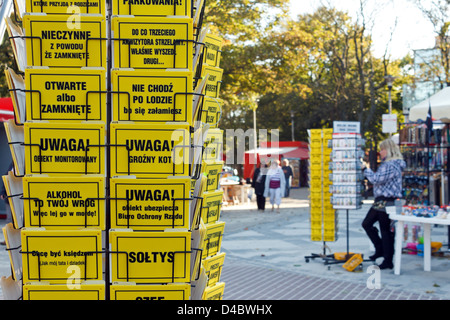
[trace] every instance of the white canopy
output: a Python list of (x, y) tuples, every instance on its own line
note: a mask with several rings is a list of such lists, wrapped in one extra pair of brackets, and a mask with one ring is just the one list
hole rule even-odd
[(409, 120), (412, 121), (422, 120), (425, 121), (428, 113), (429, 106), (431, 105), (432, 114), (432, 118), (438, 120), (445, 122), (450, 122), (450, 87), (446, 87), (429, 98), (414, 106), (410, 108)]

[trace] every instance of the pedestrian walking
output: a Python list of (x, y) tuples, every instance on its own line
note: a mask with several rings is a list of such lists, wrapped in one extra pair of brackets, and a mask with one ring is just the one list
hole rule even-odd
[(279, 213), (281, 203), (281, 199), (283, 195), (285, 188), (285, 177), (280, 165), (280, 160), (272, 160), (267, 175), (265, 183), (265, 189), (264, 193), (265, 197), (270, 197), (270, 202), (272, 206), (272, 211), (274, 211), (274, 206), (277, 205), (277, 213)]
[[(382, 161), (376, 172), (372, 171), (368, 163), (363, 162), (364, 174), (368, 181), (373, 184), (374, 202), (362, 223), (362, 226), (375, 247), (375, 254), (369, 257), (373, 261), (380, 257), (384, 258), (383, 262), (379, 265), (380, 269), (393, 269), (394, 241), (395, 232), (391, 229), (391, 221), (385, 209), (386, 205), (393, 205), (395, 200), (402, 197), (402, 170), (407, 166), (398, 147), (391, 139), (386, 139), (380, 143), (380, 157)], [(379, 224), (381, 239), (376, 227), (374, 226), (377, 221)]]
[(286, 184), (285, 190), (284, 197), (289, 197), (291, 185), (292, 184), (293, 172), (292, 168), (289, 164), (289, 160), (287, 159), (283, 159), (283, 164), (282, 169), (284, 173), (285, 179), (285, 186)]
[(266, 198), (264, 195), (266, 176), (267, 170), (267, 166), (264, 160), (261, 160), (260, 164), (258, 166), (255, 170), (253, 177), (251, 186), (253, 187), (255, 192), (258, 211), (264, 211), (265, 209)]

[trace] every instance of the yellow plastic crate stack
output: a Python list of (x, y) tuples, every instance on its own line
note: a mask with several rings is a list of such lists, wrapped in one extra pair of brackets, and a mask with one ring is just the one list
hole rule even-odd
[(308, 129), (309, 139), (309, 149), (310, 153), (309, 166), (310, 205), (310, 217), (311, 241), (335, 241), (337, 233), (337, 218), (331, 204), (330, 183), (329, 177), (330, 171), (329, 166), (331, 150), (329, 142), (332, 138), (332, 129)]
[(3, 228), (13, 272), (11, 278), (2, 277), (1, 283), (5, 299), (42, 300), (73, 299), (105, 300), (104, 257), (106, 154), (104, 146), (106, 142), (106, 90), (107, 45), (105, 39), (107, 32), (105, 1), (88, 2), (94, 6), (75, 8), (75, 12), (68, 10), (68, 2), (58, 0), (50, 2), (17, 1), (15, 18), (22, 20), (23, 29), (14, 21), (7, 19), (7, 30), (14, 52), (19, 71), (8, 69), (6, 75), (14, 107), (15, 119), (5, 125), (14, 163), (14, 170), (2, 178), (7, 187), (14, 222)]

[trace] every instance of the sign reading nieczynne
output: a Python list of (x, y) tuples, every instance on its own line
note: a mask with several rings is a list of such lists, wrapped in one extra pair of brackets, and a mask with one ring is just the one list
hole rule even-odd
[(122, 15), (145, 16), (191, 16), (191, 1), (179, 0), (116, 0), (112, 6), (113, 11), (112, 15)]
[(113, 39), (114, 51), (114, 68), (121, 68), (148, 69), (168, 69), (172, 68), (192, 70), (193, 60), (193, 30), (192, 19), (178, 18), (161, 18), (157, 17), (152, 19), (137, 17), (118, 16), (112, 18)]
[(105, 207), (106, 203), (105, 194), (105, 178), (101, 176), (71, 177), (46, 177), (35, 175), (23, 177), (24, 219), (24, 223), (25, 227), (43, 227), (49, 230), (54, 229), (77, 229), (85, 227), (97, 227), (103, 230), (105, 225)]
[(105, 17), (98, 15), (79, 15), (73, 21), (69, 19), (67, 15), (24, 15), (23, 20), (24, 31), (26, 38), (26, 48), (27, 64), (30, 66), (41, 66), (70, 68), (93, 67), (106, 67), (106, 24)]
[(79, 123), (68, 123), (64, 124), (58, 123), (28, 122), (24, 124), (25, 146), (25, 160), (26, 174), (76, 175), (91, 174), (105, 174), (105, 125), (102, 123), (91, 122)]
[(138, 283), (181, 283), (190, 281), (191, 233), (186, 231), (180, 232), (157, 232), (159, 231), (147, 232), (143, 231), (137, 232), (129, 231), (125, 229), (112, 230), (110, 232), (111, 258), (111, 271), (112, 281), (130, 281)]
[(102, 280), (102, 240), (101, 231), (96, 229), (64, 230), (29, 229), (25, 228), (21, 232), (22, 255), (23, 267), (23, 282), (42, 281), (52, 284), (66, 284), (69, 278), (74, 281), (87, 280)]
[[(113, 121), (126, 121), (163, 123), (175, 121), (192, 123), (192, 102), (193, 98), (192, 91), (192, 72), (178, 71), (174, 70), (168, 71), (154, 71), (150, 73), (148, 71), (130, 70), (112, 70), (112, 76), (113, 92), (119, 92), (112, 95), (113, 103)], [(126, 92), (130, 94), (122, 94)]]
[(85, 13), (92, 14), (100, 14), (105, 15), (105, 0), (80, 0), (76, 1), (58, 0), (26, 0), (26, 13), (36, 13), (59, 14), (72, 15), (76, 13), (85, 14)]
[(145, 230), (149, 231), (156, 230), (162, 231), (168, 228), (189, 228), (190, 188), (190, 178), (158, 179), (134, 179), (114, 178), (110, 180), (111, 200), (111, 228), (130, 228), (134, 230)]
[(26, 95), (26, 104), (27, 120), (74, 121), (90, 120), (97, 121), (106, 121), (106, 93), (100, 93), (106, 91), (106, 70), (97, 68), (85, 68), (76, 70), (71, 68), (67, 69), (36, 69), (30, 68), (25, 70), (25, 81), (27, 90)]
[(145, 124), (113, 123), (110, 125), (111, 131), (111, 176), (120, 175), (134, 175), (140, 178), (166, 178), (169, 176), (190, 176), (189, 168), (190, 140), (189, 126), (186, 124), (179, 125), (175, 124), (153, 125)]

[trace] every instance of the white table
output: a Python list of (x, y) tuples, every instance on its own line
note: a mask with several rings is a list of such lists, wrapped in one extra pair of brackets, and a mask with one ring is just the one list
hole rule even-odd
[(386, 211), (389, 215), (390, 219), (398, 221), (396, 228), (395, 241), (394, 272), (396, 275), (400, 275), (401, 261), (402, 249), (402, 245), (404, 233), (404, 223), (419, 223), (423, 225), (424, 257), (424, 271), (431, 271), (431, 225), (437, 224), (446, 225), (450, 225), (450, 219), (439, 219), (434, 217), (430, 218), (412, 216), (402, 215), (397, 215), (394, 206), (386, 207)]

